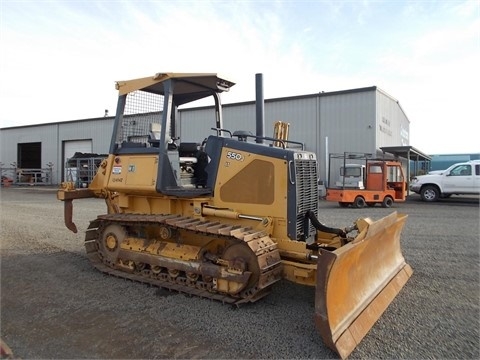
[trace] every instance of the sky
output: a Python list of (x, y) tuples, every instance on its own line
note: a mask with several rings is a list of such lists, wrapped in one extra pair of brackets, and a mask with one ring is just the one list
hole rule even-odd
[(265, 99), (376, 86), (398, 100), (410, 122), (410, 145), (427, 154), (449, 154), (480, 153), (480, 0), (441, 1), (295, 0), (262, 1), (162, 0), (88, 1), (0, 0), (0, 128), (101, 117), (109, 110), (109, 115), (114, 115), (117, 100), (116, 81), (149, 76), (159, 72), (216, 72), (237, 84), (228, 92), (221, 95), (223, 104), (255, 100), (255, 74), (262, 73)]

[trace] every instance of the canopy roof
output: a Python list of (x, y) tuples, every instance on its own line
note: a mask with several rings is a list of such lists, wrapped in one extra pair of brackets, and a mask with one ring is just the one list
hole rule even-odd
[(382, 147), (380, 148), (384, 153), (387, 152), (399, 157), (406, 158), (404, 159), (415, 161), (431, 161), (431, 157), (425, 154), (412, 146), (389, 146), (387, 147)]
[[(431, 157), (425, 154), (412, 146), (390, 146), (388, 147), (382, 147), (380, 148), (384, 153), (387, 152), (392, 154), (397, 157), (401, 157), (408, 160), (408, 164), (406, 168), (407, 172), (407, 190), (410, 186), (410, 179), (412, 178), (410, 162), (411, 160), (413, 163), (413, 176), (417, 175), (419, 171), (419, 162), (431, 162)], [(424, 167), (428, 169), (428, 165)]]
[(119, 90), (119, 96), (127, 94), (137, 90), (140, 90), (161, 95), (164, 95), (164, 83), (169, 80), (173, 80), (174, 84), (173, 89), (173, 94), (174, 102), (177, 106), (209, 96), (214, 92), (219, 93), (229, 90), (235, 83), (219, 76), (215, 73), (158, 73), (154, 75), (155, 76), (116, 82), (116, 89)]

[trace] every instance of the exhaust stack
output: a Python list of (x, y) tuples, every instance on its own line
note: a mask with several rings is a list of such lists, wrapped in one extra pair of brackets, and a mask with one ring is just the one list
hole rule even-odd
[(264, 111), (264, 106), (263, 83), (263, 74), (259, 73), (255, 75), (256, 83), (256, 136), (262, 138), (257, 138), (256, 141), (258, 143), (263, 143), (263, 137), (265, 136), (264, 131), (265, 124)]

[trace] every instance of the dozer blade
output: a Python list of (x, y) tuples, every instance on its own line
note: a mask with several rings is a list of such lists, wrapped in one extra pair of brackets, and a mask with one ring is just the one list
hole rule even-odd
[(395, 212), (390, 215), (366, 226), (352, 242), (332, 252), (325, 250), (321, 250), (318, 261), (317, 282), (315, 302), (315, 319), (316, 327), (326, 345), (339, 354), (342, 359), (347, 357), (351, 353), (390, 304), (410, 277), (413, 271), (405, 261), (400, 248), (400, 235), (408, 215), (400, 215)]

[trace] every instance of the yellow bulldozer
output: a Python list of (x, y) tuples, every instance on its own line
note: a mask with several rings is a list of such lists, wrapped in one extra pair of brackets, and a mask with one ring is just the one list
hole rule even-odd
[[(344, 228), (331, 228), (318, 220), (318, 167), (316, 154), (305, 150), (303, 144), (286, 139), (288, 132), (281, 123), (272, 138), (243, 131), (231, 131), (223, 127), (220, 93), (230, 90), (234, 83), (216, 74), (158, 73), (153, 76), (115, 83), (119, 96), (108, 158), (103, 161), (88, 188), (76, 189), (73, 183), (63, 183), (56, 196), (64, 202), (65, 224), (72, 232), (78, 232), (73, 220), (73, 199), (96, 197), (106, 199), (106, 212), (90, 222), (85, 237), (86, 253), (94, 267), (105, 273), (231, 304), (254, 302), (268, 294), (276, 282), (285, 279), (301, 284), (315, 287), (315, 325), (325, 344), (344, 358), (348, 356), (378, 319), (413, 273), (400, 251), (400, 234), (408, 216), (394, 212), (379, 220), (359, 219)], [(210, 137), (198, 142), (182, 142), (176, 137), (179, 106), (211, 96), (215, 103)]]

